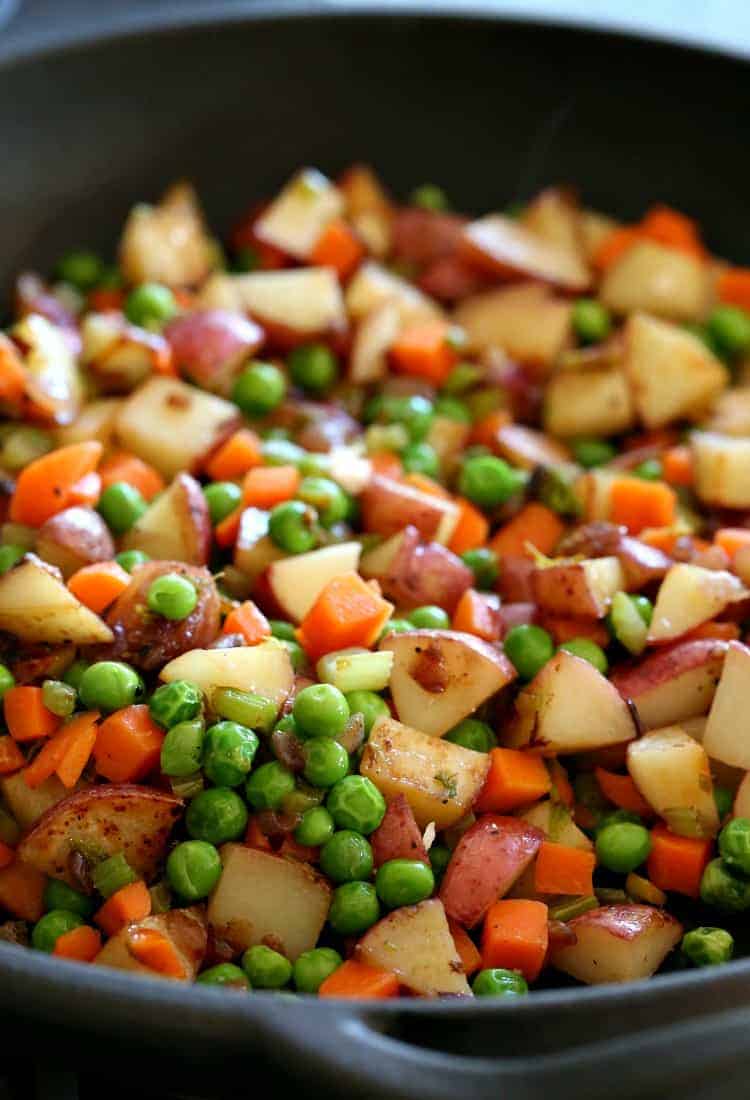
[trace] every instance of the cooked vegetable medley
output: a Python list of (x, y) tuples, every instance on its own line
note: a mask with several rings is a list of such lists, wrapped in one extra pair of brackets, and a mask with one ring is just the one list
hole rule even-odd
[(123, 228), (116, 267), (85, 250), (62, 257), (51, 276), (20, 275), (13, 315), (0, 339), (0, 698), (0, 938), (66, 959), (241, 991), (290, 989), (327, 997), (520, 996), (538, 981), (616, 982), (647, 977), (663, 966), (709, 966), (730, 960), (750, 898), (750, 272), (712, 256), (691, 219), (661, 204), (630, 225), (581, 207), (571, 191), (548, 189), (521, 208), (472, 220), (453, 212), (441, 188), (427, 184), (398, 206), (368, 167), (353, 166), (337, 183), (306, 169), (238, 222), (224, 249), (209, 235), (192, 188), (180, 183), (155, 205), (136, 205)]

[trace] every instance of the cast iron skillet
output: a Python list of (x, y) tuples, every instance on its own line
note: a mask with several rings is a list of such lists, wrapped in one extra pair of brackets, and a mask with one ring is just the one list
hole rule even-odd
[[(132, 201), (151, 196), (181, 174), (194, 180), (218, 228), (256, 196), (272, 190), (295, 166), (308, 162), (333, 173), (354, 159), (368, 159), (402, 193), (421, 180), (438, 180), (461, 208), (485, 211), (555, 180), (579, 181), (589, 203), (625, 216), (637, 214), (656, 197), (698, 215), (715, 249), (741, 261), (750, 259), (745, 227), (748, 156), (738, 125), (750, 112), (748, 69), (739, 59), (619, 36), (422, 9), (381, 11), (216, 1), (195, 13), (195, 5), (168, 3), (110, 13), (100, 4), (98, 29), (70, 27), (61, 3), (54, 4), (54, 29), (40, 21), (27, 37), (0, 34), (0, 293), (23, 266), (48, 267), (63, 249), (80, 244), (109, 250)], [(221, 1059), (223, 1084), (236, 1076), (238, 1095), (257, 1057), (271, 1058), (309, 1084), (349, 1096), (481, 1098), (663, 1097), (666, 1089), (717, 1100), (747, 1094), (750, 960), (715, 971), (676, 974), (629, 986), (544, 991), (513, 1004), (406, 1001), (366, 1005), (263, 995), (241, 997), (78, 966), (0, 944), (0, 1002), (6, 1014), (91, 1035), (84, 1054), (109, 1050), (129, 1064), (154, 1048), (184, 1059)], [(125, 30), (111, 31), (115, 14)]]

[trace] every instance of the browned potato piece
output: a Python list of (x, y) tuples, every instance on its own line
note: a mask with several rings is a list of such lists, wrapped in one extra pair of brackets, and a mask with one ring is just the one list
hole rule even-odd
[(177, 975), (164, 975), (146, 966), (135, 957), (130, 948), (137, 940), (139, 931), (152, 930), (160, 932), (169, 939), (184, 967), (184, 974), (176, 980), (190, 981), (195, 979), (205, 956), (207, 944), (207, 926), (203, 906), (175, 909), (165, 913), (150, 916), (141, 921), (129, 925), (110, 938), (94, 960), (95, 964), (161, 978), (170, 977), (176, 979)]
[(480, 351), (493, 347), (503, 348), (513, 359), (525, 364), (549, 369), (571, 341), (571, 303), (555, 297), (545, 288), (536, 283), (528, 283), (484, 291), (463, 300), (456, 309), (454, 319), (466, 332), (470, 345)]
[(291, 335), (292, 343), (300, 338), (312, 339), (340, 331), (345, 327), (346, 319), (343, 299), (337, 276), (330, 267), (306, 267), (295, 269), (251, 272), (247, 274), (216, 273), (202, 288), (199, 299), (200, 305), (207, 308), (219, 308), (247, 312), (277, 338)]
[(675, 321), (700, 321), (709, 305), (710, 283), (709, 267), (694, 257), (651, 241), (644, 240), (627, 249), (618, 260), (614, 262), (603, 277), (599, 290), (599, 297), (604, 304), (618, 314), (627, 314), (640, 310)]
[(676, 919), (662, 910), (642, 905), (616, 905), (592, 910), (568, 922), (568, 928), (575, 933), (576, 944), (551, 948), (550, 961), (554, 967), (588, 984), (629, 981), (652, 976), (681, 938), (683, 929)]
[(123, 399), (115, 397), (107, 397), (87, 403), (73, 422), (56, 430), (56, 440), (61, 447), (75, 443), (96, 440), (102, 443), (106, 451), (112, 447), (115, 428), (115, 422)]
[(0, 578), (0, 628), (26, 642), (35, 643), (45, 642), (54, 644), (70, 642), (79, 645), (106, 643), (112, 641), (112, 632), (102, 620), (79, 601), (66, 587), (57, 569), (47, 565), (33, 554), (27, 554), (25, 558)]
[(750, 508), (750, 439), (720, 435), (714, 432), (694, 432), (690, 440), (695, 470), (695, 490), (700, 500), (705, 504), (735, 508)]
[(72, 507), (56, 514), (46, 521), (39, 530), (36, 543), (37, 552), (47, 562), (58, 567), (66, 579), (83, 566), (99, 561), (106, 561), (114, 558), (115, 546), (108, 528), (98, 512), (88, 508)]
[(183, 809), (183, 803), (172, 795), (154, 788), (124, 784), (108, 784), (87, 788), (71, 795), (51, 807), (24, 838), (18, 848), (18, 857), (51, 877), (61, 879), (74, 887), (80, 886), (71, 873), (68, 860), (72, 852), (79, 851), (85, 856), (100, 859), (122, 852), (135, 873), (147, 880), (153, 876), (162, 857), (172, 828)]
[(714, 836), (719, 830), (719, 819), (715, 801), (709, 761), (705, 748), (678, 725), (652, 731), (628, 745), (627, 762), (628, 770), (640, 793), (658, 815), (666, 821), (671, 831), (679, 835), (697, 837)]
[(665, 642), (679, 637), (703, 623), (714, 618), (732, 604), (745, 599), (748, 593), (739, 578), (725, 570), (713, 570), (686, 563), (677, 563), (670, 568), (662, 582), (658, 592), (648, 636), (650, 642)]
[(463, 247), (467, 259), (481, 270), (495, 276), (515, 276), (543, 281), (567, 290), (578, 292), (586, 289), (591, 281), (585, 262), (559, 245), (550, 243), (512, 219), (496, 214), (490, 214), (467, 225), (464, 231)]
[(623, 371), (617, 367), (599, 370), (561, 370), (549, 381), (544, 398), (544, 427), (553, 435), (562, 437), (618, 435), (635, 425), (635, 416), (630, 389)]
[(279, 708), (292, 691), (294, 675), (288, 651), (278, 640), (272, 638), (253, 646), (242, 646), (226, 649), (213, 649), (193, 648), (171, 661), (161, 670), (160, 678), (168, 682), (176, 680), (187, 680), (198, 685), (209, 699), (216, 688), (228, 688), (259, 693), (274, 700)]
[(0, 793), (16, 821), (22, 830), (28, 830), (44, 813), (71, 794), (70, 790), (64, 786), (57, 776), (53, 775), (34, 788), (28, 786), (21, 771), (0, 778)]
[(539, 465), (554, 465), (569, 461), (571, 456), (567, 446), (551, 439), (540, 432), (518, 424), (507, 424), (498, 430), (495, 437), (495, 445), (499, 454), (512, 464), (525, 469), (532, 469)]
[(603, 618), (608, 612), (613, 596), (625, 586), (624, 575), (617, 556), (608, 556), (577, 562), (562, 562), (536, 568), (532, 576), (532, 584), (535, 600), (545, 611), (562, 616)]
[(374, 475), (360, 498), (363, 526), (367, 531), (385, 535), (397, 533), (410, 524), (417, 528), (424, 538), (445, 544), (449, 541), (458, 521), (459, 509), (454, 502), (430, 494), (380, 475)]
[(160, 494), (122, 538), (122, 549), (140, 549), (154, 559), (177, 560), (196, 565), (206, 565), (209, 556), (212, 536), (210, 516), (205, 496), (199, 483), (189, 474), (180, 472), (166, 490)]
[(665, 651), (651, 654), (634, 667), (618, 670), (612, 677), (612, 682), (623, 697), (635, 705), (641, 725), (647, 730), (681, 722), (686, 719), (707, 714), (721, 675), (727, 647), (727, 642), (713, 639), (697, 639), (674, 646)]
[(206, 230), (196, 194), (189, 184), (182, 182), (172, 186), (155, 206), (140, 203), (132, 209), (124, 228), (120, 246), (120, 261), (127, 280), (132, 283), (156, 282), (178, 287), (196, 285), (207, 275), (216, 262), (216, 249)]

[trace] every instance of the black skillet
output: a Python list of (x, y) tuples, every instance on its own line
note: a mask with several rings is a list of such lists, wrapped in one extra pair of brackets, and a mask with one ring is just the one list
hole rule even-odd
[[(576, 181), (590, 205), (631, 217), (657, 198), (697, 215), (715, 251), (748, 262), (746, 121), (750, 115), (750, 71), (741, 58), (579, 28), (508, 21), (487, 10), (430, 6), (220, 2), (107, 4), (105, 0), (30, 0), (5, 32), (1, 21), (18, 0), (0, 0), (0, 294), (6, 295), (14, 272), (31, 265), (46, 270), (62, 250), (79, 244), (109, 250), (131, 202), (153, 196), (179, 175), (194, 180), (219, 230), (254, 198), (271, 191), (299, 164), (311, 163), (333, 173), (354, 159), (367, 159), (401, 194), (422, 180), (437, 180), (462, 209), (484, 211), (528, 195), (547, 182)], [(93, 1065), (97, 1058), (128, 1075), (154, 1052), (198, 1075), (201, 1064), (231, 1096), (259, 1091), (258, 1063), (274, 1064), (306, 1090), (363, 1097), (631, 1100), (669, 1095), (728, 1100), (745, 1096), (750, 1062), (750, 959), (716, 970), (677, 973), (620, 988), (547, 990), (513, 1004), (406, 1001), (366, 1005), (193, 989), (70, 964), (0, 944), (0, 1005), (4, 1013), (2, 1059), (17, 1051), (13, 1034)]]

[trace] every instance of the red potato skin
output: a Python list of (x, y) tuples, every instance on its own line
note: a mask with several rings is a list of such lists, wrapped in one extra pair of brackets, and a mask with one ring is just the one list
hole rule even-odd
[(635, 666), (615, 671), (610, 679), (622, 697), (627, 700), (632, 698), (637, 704), (638, 698), (657, 686), (711, 661), (723, 658), (727, 650), (728, 643), (722, 640), (710, 639), (698, 639), (693, 641), (679, 642), (652, 654)]
[(263, 329), (244, 315), (227, 310), (216, 309), (195, 311), (178, 317), (167, 326), (164, 334), (172, 350), (175, 365), (190, 381), (210, 391), (226, 394), (230, 389), (234, 377), (245, 361), (262, 346), (265, 336)]
[[(99, 650), (97, 659), (111, 659), (129, 662), (146, 671), (159, 668), (168, 661), (191, 649), (208, 647), (219, 633), (220, 615), (220, 600), (212, 577), (207, 569), (179, 562), (155, 561), (145, 564), (134, 571), (131, 583), (114, 604), (107, 615), (107, 622), (115, 636), (115, 642)], [(152, 581), (165, 573), (176, 573), (189, 579), (196, 585), (198, 600), (196, 606), (186, 619), (179, 621), (171, 621), (152, 614), (147, 607), (147, 593)]]
[(531, 576), (532, 587), (535, 601), (546, 611), (554, 614), (571, 617), (600, 618), (607, 608), (599, 605), (591, 593), (583, 569), (575, 564), (567, 564), (535, 569)]
[(18, 276), (15, 288), (15, 302), (18, 315), (22, 317), (30, 313), (37, 313), (62, 330), (71, 351), (76, 355), (80, 354), (82, 343), (75, 316), (62, 304), (36, 274), (28, 272)]
[(386, 535), (395, 534), (411, 523), (424, 538), (431, 539), (437, 531), (443, 516), (439, 498), (431, 498), (424, 494), (415, 500), (414, 490), (380, 475), (374, 475), (360, 498), (363, 526), (366, 531)]
[(648, 928), (664, 927), (676, 924), (675, 918), (662, 910), (652, 906), (633, 904), (603, 906), (585, 913), (569, 922), (568, 926), (574, 933), (577, 926), (587, 927), (598, 926), (616, 938), (629, 942), (635, 940)]
[(582, 554), (587, 557), (616, 556), (622, 565), (628, 591), (637, 591), (652, 582), (661, 580), (673, 563), (672, 559), (662, 551), (628, 535), (625, 528), (605, 521), (594, 521), (577, 529), (564, 539), (559, 548), (560, 555), (571, 555)]
[(452, 613), (464, 592), (473, 585), (473, 573), (457, 556), (441, 545), (433, 542), (421, 543), (417, 529), (409, 525), (404, 532), (405, 537), (386, 575), (379, 578), (383, 594), (405, 610), (433, 603)]
[(470, 268), (458, 256), (444, 256), (430, 263), (417, 279), (417, 284), (422, 291), (442, 302), (453, 303), (480, 291), (486, 284), (486, 280), (478, 273)]
[(40, 528), (38, 537), (55, 543), (81, 558), (82, 564), (111, 560), (115, 553), (115, 546), (109, 530), (100, 515), (92, 509), (75, 506), (64, 510), (49, 518)]
[(375, 868), (392, 859), (408, 859), (428, 863), (429, 859), (421, 835), (410, 806), (405, 796), (401, 794), (389, 802), (381, 824), (371, 835), (369, 839), (372, 847)]
[(534, 602), (516, 602), (502, 605), (499, 612), (501, 630), (500, 639), (504, 638), (510, 630), (519, 625), (528, 625), (537, 623), (539, 618), (538, 608)]
[(454, 214), (425, 210), (418, 207), (403, 207), (396, 210), (392, 223), (393, 254), (397, 259), (421, 266), (430, 264), (441, 259), (456, 256), (460, 246), (464, 227), (468, 222), (467, 218)]
[(464, 833), (454, 851), (445, 873), (439, 894), (448, 916), (467, 928), (476, 926), (494, 902), (503, 897), (537, 854), (544, 838), (542, 831), (518, 818), (489, 814), (485, 814)]
[(503, 600), (509, 603), (535, 603), (535, 598), (532, 578), (536, 568), (533, 561), (529, 558), (518, 556), (502, 556), (500, 563), (500, 574), (496, 587)]

